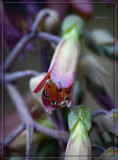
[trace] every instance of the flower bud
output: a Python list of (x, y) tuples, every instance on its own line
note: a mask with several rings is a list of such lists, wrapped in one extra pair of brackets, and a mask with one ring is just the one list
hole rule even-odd
[(44, 27), (47, 32), (56, 33), (58, 30), (59, 22), (60, 22), (58, 13), (54, 10), (50, 9), (44, 9), (50, 12), (50, 15), (46, 18), (44, 23)]
[(83, 32), (85, 28), (85, 25), (83, 19), (79, 16), (75, 15), (71, 15), (67, 17), (66, 17), (63, 22), (62, 25), (62, 30), (63, 34), (67, 36), (67, 34), (69, 31), (70, 30), (76, 26), (76, 32), (78, 33), (76, 33), (79, 38), (79, 34), (80, 36)]
[(112, 110), (103, 116), (102, 115), (101, 122), (103, 127), (108, 133), (118, 136), (118, 110), (113, 110), (115, 109)]
[(68, 117), (69, 125), (69, 127), (71, 131), (70, 137), (67, 145), (65, 157), (65, 160), (84, 160), (88, 160), (88, 156), (89, 158), (91, 154), (91, 146), (89, 138), (88, 131), (90, 130), (91, 126), (91, 114), (89, 109), (84, 106), (77, 106), (72, 108), (70, 113)]

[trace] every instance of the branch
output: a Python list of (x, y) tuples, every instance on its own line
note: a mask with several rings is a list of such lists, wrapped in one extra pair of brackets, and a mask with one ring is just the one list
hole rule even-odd
[[(30, 76), (38, 76), (39, 74), (40, 73), (34, 70), (26, 70), (24, 71), (20, 71), (12, 73), (6, 73), (4, 74), (5, 78), (5, 82), (8, 82), (6, 83), (13, 81), (18, 80), (25, 77)], [(0, 75), (0, 81), (2, 81), (2, 77)], [(2, 75), (2, 74), (1, 73), (1, 75)]]
[(49, 10), (43, 10), (39, 11), (36, 17), (34, 22), (31, 27), (31, 32), (35, 32), (36, 33), (38, 27), (43, 19), (51, 14)]
[[(46, 38), (44, 37), (48, 38), (47, 37), (52, 35), (50, 34), (51, 35), (46, 35), (46, 33), (38, 34), (37, 36), (37, 29), (41, 22), (45, 17), (49, 15), (50, 17), (51, 12), (50, 14), (50, 10), (45, 10), (41, 12), (39, 10), (39, 13), (37, 15), (35, 20), (31, 27), (30, 33), (25, 35), (20, 40), (9, 54), (5, 61), (5, 68), (3, 69), (8, 70), (11, 68), (19, 54), (20, 54), (28, 43), (32, 40), (37, 37), (41, 37), (39, 36)], [(48, 39), (50, 39), (49, 37)], [(53, 36), (52, 37), (53, 39)]]
[(105, 148), (99, 145), (95, 144), (91, 144), (91, 147), (94, 148), (95, 148), (101, 151), (102, 152), (106, 151), (105, 150)]
[(58, 36), (51, 34), (43, 32), (39, 32), (41, 33), (36, 34), (38, 33), (32, 33), (24, 35), (24, 37), (22, 37), (13, 49), (9, 54), (4, 63), (5, 63), (5, 68), (3, 69), (8, 70), (11, 68), (19, 54), (23, 51), (26, 45), (32, 40), (36, 38), (41, 38), (41, 39), (49, 41), (50, 43), (52, 42), (57, 43), (59, 42), (61, 38)]
[(38, 33), (37, 37), (38, 37), (45, 40), (49, 41), (51, 44), (51, 42), (58, 43), (60, 43), (58, 42), (62, 39), (60, 37), (49, 33), (43, 32), (39, 32), (41, 33)]
[(5, 147), (11, 143), (23, 130), (24, 132), (25, 126), (23, 125), (21, 125), (15, 129), (11, 134), (10, 132), (9, 138), (7, 138), (3, 146), (4, 147)]
[(109, 112), (107, 110), (101, 109), (96, 111), (92, 114), (92, 119), (93, 119), (97, 116), (101, 114), (107, 114)]
[(27, 130), (27, 142), (26, 151), (26, 155), (29, 156), (31, 148), (32, 141), (33, 135), (33, 130), (35, 130), (48, 136), (58, 139), (62, 140), (66, 142), (67, 142), (69, 135), (69, 133), (62, 131), (49, 128), (43, 126), (37, 123), (33, 120), (23, 99), (15, 85), (10, 84), (6, 84), (6, 88), (19, 114), (23, 123), (24, 125), (25, 123), (25, 127)]
[(62, 140), (66, 142), (67, 142), (69, 137), (69, 133), (67, 132), (62, 131), (58, 130), (45, 127), (35, 122), (34, 121), (35, 125), (35, 130), (46, 135), (56, 139)]
[(34, 39), (32, 38), (36, 37), (36, 34), (35, 33), (32, 33), (24, 35), (24, 37), (22, 37), (16, 45), (9, 54), (4, 63), (5, 64), (4, 68), (5, 70), (9, 70), (11, 68), (19, 54), (20, 54), (28, 43), (32, 40)]

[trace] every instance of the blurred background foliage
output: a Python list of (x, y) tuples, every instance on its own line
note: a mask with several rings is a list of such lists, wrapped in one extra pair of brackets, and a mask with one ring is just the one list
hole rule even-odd
[[(68, 15), (73, 13), (80, 15), (84, 19), (85, 23), (86, 30), (91, 31), (98, 29), (104, 29), (110, 33), (114, 36), (115, 34), (115, 8), (114, 4), (100, 3), (85, 4), (63, 3), (49, 3), (48, 4), (49, 0), (44, 0), (48, 3), (36, 3), (32, 4), (28, 3), (15, 3), (10, 4), (6, 3), (4, 5), (4, 30), (5, 28), (4, 37), (4, 60), (9, 54), (9, 53), (22, 36), (27, 32), (39, 10), (45, 8), (51, 8), (56, 10), (59, 14), (60, 22), (62, 22), (63, 18)], [(43, 40), (36, 40), (30, 43), (20, 55), (17, 61), (12, 69), (12, 73), (13, 72), (21, 70), (33, 69), (39, 72), (43, 72), (47, 71), (54, 51), (54, 47), (53, 47), (47, 42)], [(86, 46), (84, 38), (83, 40), (82, 38), (80, 47), (81, 47), (80, 55), (90, 54), (95, 57), (97, 61), (101, 66), (109, 72), (109, 76), (100, 75), (103, 81), (103, 83), (111, 97), (114, 104), (115, 100), (115, 63), (114, 59), (107, 58), (107, 57), (96, 54)], [(37, 156), (54, 157), (63, 156), (64, 153), (62, 153), (56, 140), (49, 138), (41, 134), (37, 133), (34, 135), (32, 155)], [(24, 78), (15, 82), (24, 98), (27, 104), (29, 109), (34, 116), (36, 120), (48, 127), (53, 127), (47, 120), (46, 116), (44, 116), (44, 112), (39, 109), (35, 111), (35, 103), (30, 92), (28, 82), (29, 84), (29, 78)], [(11, 100), (8, 95), (4, 89), (4, 109), (5, 131), (5, 139), (13, 129), (21, 123), (21, 121), (18, 114), (15, 110)], [(114, 145), (114, 143), (111, 143), (111, 137), (104, 129), (101, 124), (101, 115), (97, 117), (96, 116), (95, 120), (100, 127), (102, 131), (104, 139), (106, 138), (107, 143), (104, 143), (96, 132), (92, 128), (90, 136), (91, 143), (96, 143), (103, 146), (108, 149), (109, 145)], [(25, 130), (18, 138), (16, 142), (11, 143), (9, 147), (5, 152), (11, 156), (20, 156), (24, 155), (25, 145)], [(89, 92), (87, 88), (82, 97), (81, 103), (90, 108), (93, 114), (93, 112), (101, 108), (100, 104), (96, 100)], [(65, 108), (61, 109), (64, 116), (66, 127), (68, 131), (67, 118), (69, 109)], [(61, 36), (60, 25), (55, 29), (53, 34)], [(1, 5), (0, 7), (0, 31), (2, 26)], [(99, 151), (94, 150), (92, 155), (100, 155)], [(116, 83), (118, 78), (118, 71), (116, 71)], [(118, 92), (118, 87), (116, 84), (116, 96)], [(74, 0), (66, 0), (66, 2), (74, 2)], [(116, 105), (118, 104), (118, 100), (116, 97)], [(118, 67), (118, 63), (116, 63), (116, 70)], [(46, 160), (48, 158), (42, 158), (42, 160)], [(88, 0), (84, 0), (84, 2), (88, 2)], [(99, 18), (103, 16), (105, 18)], [(20, 0), (19, 2), (24, 2)], [(101, 2), (106, 2), (105, 0)], [(118, 20), (116, 25), (117, 27)], [(11, 1), (15, 2), (15, 0)], [(2, 44), (1, 40), (0, 44)], [(12, 158), (9, 159), (12, 160)]]

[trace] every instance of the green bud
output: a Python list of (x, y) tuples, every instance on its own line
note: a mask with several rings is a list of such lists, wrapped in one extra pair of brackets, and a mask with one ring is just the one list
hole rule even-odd
[(83, 122), (85, 125), (87, 130), (89, 131), (91, 127), (91, 113), (89, 109), (82, 105), (80, 106), (76, 106), (72, 108), (70, 113), (68, 117), (69, 128), (71, 131), (76, 124), (78, 120)]
[(90, 130), (91, 126), (91, 113), (89, 109), (84, 106), (77, 106), (72, 108), (68, 118), (69, 122), (69, 127), (71, 131), (70, 137), (67, 145), (66, 152), (65, 160), (88, 160), (88, 156), (89, 158), (91, 154), (91, 145), (90, 143), (88, 131)]
[(69, 15), (71, 16), (67, 16), (64, 20), (62, 24), (62, 27), (63, 37), (66, 38), (71, 35), (77, 38), (81, 35), (85, 27), (84, 26), (84, 22), (81, 17), (80, 17), (76, 15)]

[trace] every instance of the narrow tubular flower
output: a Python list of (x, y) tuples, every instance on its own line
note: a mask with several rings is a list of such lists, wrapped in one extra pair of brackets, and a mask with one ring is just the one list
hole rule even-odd
[(37, 86), (34, 90), (33, 93), (38, 94), (41, 90), (42, 94), (42, 100), (45, 110), (48, 112), (57, 108), (61, 106), (65, 106), (66, 104), (69, 108), (71, 106), (73, 99), (73, 94), (74, 80), (77, 63), (79, 59), (79, 36), (81, 35), (83, 28), (83, 24), (81, 18), (75, 15), (70, 15), (72, 16), (67, 17), (62, 24), (62, 29), (63, 35), (62, 33), (62, 38), (55, 51), (47, 74)]
[(84, 106), (76, 106), (75, 108), (74, 106), (70, 113), (68, 117), (69, 123), (69, 128), (71, 131), (71, 132), (67, 146), (66, 150), (65, 159), (66, 160), (88, 160), (91, 154), (91, 146), (89, 138), (89, 134), (88, 134), (91, 127), (91, 113), (89, 109)]

